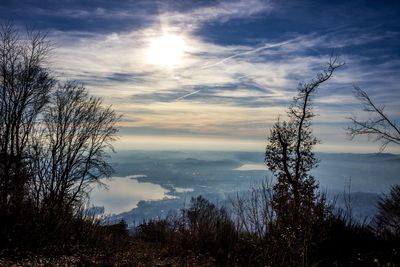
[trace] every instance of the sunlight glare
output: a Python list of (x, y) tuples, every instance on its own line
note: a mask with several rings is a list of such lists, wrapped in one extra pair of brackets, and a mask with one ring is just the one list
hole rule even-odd
[(181, 60), (184, 53), (185, 47), (184, 39), (180, 36), (172, 34), (165, 34), (153, 40), (152, 41), (149, 47), (147, 57), (149, 63), (160, 66), (165, 66), (170, 67), (175, 66), (181, 63)]

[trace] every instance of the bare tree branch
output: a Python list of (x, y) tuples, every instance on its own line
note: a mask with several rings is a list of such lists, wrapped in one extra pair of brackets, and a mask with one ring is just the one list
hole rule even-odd
[(363, 111), (370, 115), (369, 119), (364, 120), (360, 120), (355, 115), (349, 118), (352, 123), (352, 125), (347, 128), (347, 132), (351, 139), (356, 138), (354, 137), (365, 135), (372, 139), (376, 142), (379, 141), (381, 142), (380, 151), (384, 151), (387, 146), (392, 143), (400, 145), (400, 129), (392, 119), (390, 119), (384, 111), (384, 106), (379, 107), (372, 101), (367, 92), (363, 90), (358, 86), (354, 86), (353, 92), (355, 97), (363, 104)]

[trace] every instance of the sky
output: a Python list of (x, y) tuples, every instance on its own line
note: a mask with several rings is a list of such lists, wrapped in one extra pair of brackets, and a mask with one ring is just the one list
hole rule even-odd
[[(351, 141), (346, 135), (345, 128), (350, 125), (348, 118), (354, 114), (363, 118), (360, 102), (352, 96), (353, 85), (359, 86), (396, 121), (400, 121), (399, 96), (400, 38), (400, 1), (361, 1), (245, 0), (217, 1), (212, 0), (172, 1), (46, 0), (1, 0), (0, 5), (0, 21), (13, 21), (17, 27), (28, 27), (45, 32), (54, 46), (49, 63), (57, 78), (82, 82), (92, 94), (103, 98), (105, 104), (110, 104), (124, 117), (120, 123), (120, 139), (115, 145), (117, 149), (188, 150), (196, 149), (211, 150), (238, 150), (261, 151), (265, 149), (269, 129), (280, 115), (284, 116), (286, 110), (296, 93), (298, 83), (308, 81), (325, 68), (331, 54), (336, 53), (346, 65), (335, 73), (334, 77), (320, 88), (314, 100), (315, 111), (318, 115), (313, 122), (314, 133), (322, 142), (316, 146), (316, 151), (365, 153), (378, 151), (380, 145), (361, 138)], [(400, 153), (400, 148), (392, 146), (387, 151)]]

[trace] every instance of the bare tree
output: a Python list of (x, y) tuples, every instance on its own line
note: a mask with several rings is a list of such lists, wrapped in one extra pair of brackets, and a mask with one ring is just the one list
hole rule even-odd
[[(400, 129), (392, 119), (385, 113), (384, 108), (386, 107), (376, 105), (369, 96), (367, 92), (363, 90), (359, 87), (355, 86), (353, 92), (355, 96), (363, 105), (363, 111), (369, 115), (367, 119), (363, 120), (359, 120), (356, 116), (351, 117), (352, 125), (347, 128), (349, 136), (353, 139), (354, 137), (365, 135), (372, 138), (376, 142), (381, 141), (380, 152), (384, 151), (390, 144), (400, 145)], [(389, 194), (381, 196), (377, 204), (378, 211), (373, 220), (372, 225), (377, 233), (385, 235), (393, 235), (396, 237), (400, 237), (400, 185), (393, 185)]]
[(343, 65), (343, 63), (338, 63), (336, 58), (331, 58), (327, 70), (318, 74), (316, 78), (305, 84), (301, 83), (298, 88), (298, 94), (294, 99), (294, 103), (289, 107), (288, 114), (289, 121), (278, 121), (272, 128), (265, 154), (265, 161), (268, 167), (278, 179), (278, 184), (275, 190), (282, 186), (285, 191), (292, 196), (296, 207), (301, 207), (301, 196), (304, 186), (309, 187), (313, 190), (315, 182), (313, 177), (308, 172), (317, 166), (318, 162), (312, 151), (313, 146), (319, 141), (312, 135), (311, 120), (315, 115), (312, 109), (312, 98), (315, 94), (318, 87), (331, 78), (335, 70)]
[(363, 105), (363, 111), (369, 114), (369, 118), (365, 120), (361, 120), (354, 116), (350, 118), (352, 125), (347, 128), (349, 135), (351, 139), (355, 138), (356, 136), (365, 135), (369, 137), (372, 137), (374, 141), (380, 141), (381, 143), (380, 151), (384, 151), (387, 146), (392, 143), (395, 144), (400, 145), (400, 128), (396, 124), (384, 111), (384, 106), (378, 106), (372, 101), (367, 92), (363, 90), (359, 87), (355, 86), (353, 92), (356, 98), (360, 100)]
[(25, 164), (28, 157), (28, 147), (29, 137), (40, 113), (48, 102), (50, 92), (54, 84), (54, 80), (51, 75), (48, 69), (44, 66), (51, 47), (45, 36), (39, 32), (27, 32), (27, 34), (21, 37), (18, 32), (11, 23), (0, 25), (0, 162), (0, 207), (11, 207), (17, 205), (21, 202), (24, 195), (25, 186), (29, 176), (26, 172), (25, 168)]
[(44, 112), (42, 128), (38, 130), (32, 148), (34, 157), (32, 163), (34, 172), (32, 187), (37, 205), (42, 205), (43, 208), (60, 212), (65, 208), (69, 209), (78, 206), (87, 192), (88, 186), (94, 182), (99, 182), (100, 177), (107, 177), (112, 173), (112, 169), (107, 160), (109, 152), (113, 150), (111, 144), (116, 138), (117, 129), (115, 125), (120, 117), (108, 106), (103, 106), (101, 99), (89, 96), (85, 88), (73, 82), (68, 82), (59, 86), (52, 96), (51, 103)]
[[(84, 87), (73, 82), (57, 83), (46, 66), (51, 47), (45, 35), (38, 32), (29, 31), (23, 35), (11, 23), (0, 25), (0, 247), (4, 246), (25, 245), (24, 240), (31, 244), (43, 236), (48, 240), (68, 240), (70, 234), (77, 230), (76, 222), (80, 220), (78, 211), (88, 193), (90, 183), (99, 182), (100, 177), (108, 177), (113, 171), (108, 161), (108, 154), (113, 151), (111, 143), (116, 139), (118, 116), (110, 106), (102, 105), (102, 99), (90, 96)], [(26, 232), (32, 234), (31, 238), (26, 236)]]
[(337, 61), (337, 57), (331, 57), (326, 70), (318, 74), (316, 78), (307, 83), (301, 83), (298, 87), (298, 94), (287, 111), (288, 121), (278, 120), (271, 130), (268, 144), (266, 148), (265, 159), (266, 164), (277, 179), (273, 192), (272, 205), (275, 215), (274, 231), (280, 234), (276, 237), (282, 245), (284, 264), (288, 266), (306, 264), (307, 246), (312, 237), (312, 228), (323, 219), (325, 208), (325, 198), (317, 193), (318, 184), (309, 172), (317, 166), (318, 162), (312, 150), (317, 141), (312, 132), (311, 121), (315, 115), (312, 108), (312, 98), (319, 86), (330, 79), (334, 72), (344, 64)]

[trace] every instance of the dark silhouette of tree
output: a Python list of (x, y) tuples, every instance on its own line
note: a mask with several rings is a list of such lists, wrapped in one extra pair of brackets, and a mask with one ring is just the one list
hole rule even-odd
[[(312, 151), (313, 146), (319, 141), (313, 136), (311, 126), (311, 120), (315, 115), (312, 109), (312, 98), (315, 94), (318, 87), (332, 77), (335, 70), (344, 64), (337, 62), (337, 58), (331, 58), (327, 70), (322, 73), (318, 74), (316, 78), (305, 84), (301, 83), (298, 88), (299, 93), (294, 99), (294, 103), (289, 107), (288, 114), (288, 121), (278, 121), (272, 128), (265, 154), (265, 161), (268, 167), (273, 173), (277, 177), (278, 181), (275, 191), (281, 191), (282, 196), (288, 199), (292, 199), (296, 207), (301, 207), (302, 193), (305, 197), (304, 192), (313, 192), (315, 188), (315, 179), (308, 172), (319, 164)], [(289, 198), (284, 195), (290, 196)]]
[(396, 185), (391, 188), (389, 195), (382, 196), (378, 202), (378, 212), (374, 219), (374, 225), (376, 230), (381, 233), (386, 234), (392, 234), (400, 238), (400, 185)]
[[(374, 142), (381, 141), (380, 152), (384, 151), (390, 144), (400, 145), (400, 129), (396, 124), (384, 111), (385, 107), (376, 105), (369, 96), (367, 92), (363, 90), (359, 87), (355, 86), (353, 92), (355, 96), (363, 105), (363, 111), (370, 115), (366, 120), (360, 120), (355, 116), (350, 118), (352, 125), (348, 127), (348, 133), (353, 140), (356, 136), (365, 135), (372, 138)], [(400, 185), (394, 185), (391, 189), (389, 195), (385, 195), (381, 197), (377, 204), (378, 210), (373, 222), (373, 226), (378, 233), (387, 234), (392, 234), (398, 237), (400, 236)]]
[(307, 83), (300, 83), (298, 87), (298, 94), (287, 111), (288, 121), (278, 120), (271, 130), (265, 155), (265, 163), (278, 180), (273, 189), (272, 204), (275, 214), (274, 230), (278, 233), (278, 241), (281, 245), (278, 249), (284, 250), (287, 255), (283, 256), (286, 266), (290, 266), (306, 262), (307, 247), (312, 237), (312, 227), (323, 221), (325, 209), (325, 201), (323, 196), (317, 193), (318, 184), (309, 172), (317, 166), (318, 162), (312, 150), (314, 145), (319, 141), (312, 134), (311, 121), (315, 115), (312, 108), (312, 98), (319, 86), (331, 78), (335, 70), (344, 64), (337, 62), (337, 57), (331, 57), (326, 70), (318, 74), (316, 78)]
[(110, 107), (103, 107), (101, 99), (89, 96), (85, 88), (73, 82), (68, 82), (59, 86), (57, 90), (53, 93), (49, 104), (43, 114), (42, 127), (37, 129), (37, 133), (33, 138), (32, 153), (33, 157), (32, 168), (33, 178), (31, 186), (36, 205), (46, 209), (60, 211), (64, 208), (70, 208), (80, 204), (87, 191), (87, 187), (94, 182), (99, 182), (99, 178), (111, 176), (112, 168), (107, 161), (108, 153), (113, 149), (111, 144), (116, 138), (117, 129), (115, 125), (119, 118)]
[(13, 207), (17, 209), (23, 199), (29, 174), (26, 173), (25, 166), (29, 156), (28, 149), (30, 136), (40, 113), (49, 100), (50, 92), (55, 82), (49, 71), (44, 65), (51, 47), (44, 34), (31, 32), (22, 37), (11, 23), (0, 25), (0, 156), (1, 160), (0, 167), (0, 206), (3, 211)]
[(364, 120), (360, 120), (355, 116), (351, 117), (352, 125), (348, 127), (348, 133), (353, 140), (356, 136), (365, 135), (372, 138), (375, 142), (380, 140), (381, 144), (380, 151), (382, 151), (391, 143), (395, 144), (400, 145), (400, 128), (396, 124), (384, 111), (384, 106), (379, 106), (374, 103), (367, 93), (359, 87), (355, 86), (353, 92), (356, 98), (360, 100), (363, 105), (363, 111), (369, 114), (368, 119)]
[(111, 108), (103, 105), (101, 99), (90, 96), (84, 87), (72, 82), (58, 83), (45, 64), (52, 46), (41, 32), (28, 32), (22, 36), (12, 23), (0, 25), (0, 246), (11, 244), (16, 245), (39, 242), (43, 237), (52, 232), (53, 239), (63, 243), (62, 236), (71, 239), (70, 235), (77, 232), (77, 221), (84, 222), (80, 213), (83, 201), (88, 192), (90, 183), (99, 182), (100, 177), (109, 177), (113, 170), (107, 160), (109, 153), (113, 151), (111, 143), (116, 139), (118, 116)]

